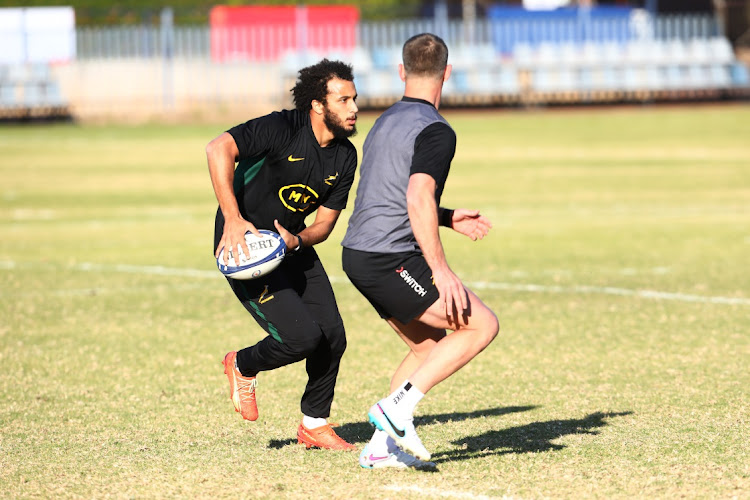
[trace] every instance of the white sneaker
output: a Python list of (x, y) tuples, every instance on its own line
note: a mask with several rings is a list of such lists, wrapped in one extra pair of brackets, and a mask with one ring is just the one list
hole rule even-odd
[(423, 461), (398, 449), (395, 450), (382, 456), (376, 456), (369, 452), (369, 445), (364, 448), (359, 458), (359, 463), (362, 468), (370, 469), (383, 468), (394, 468), (405, 469), (409, 468), (418, 469), (436, 469), (436, 463)]
[(417, 434), (413, 424), (413, 419), (399, 419), (389, 414), (383, 409), (382, 400), (370, 408), (368, 415), (370, 423), (379, 429), (387, 433), (396, 443), (401, 449), (409, 453), (418, 459), (425, 461), (429, 460), (431, 456), (430, 452), (426, 450)]

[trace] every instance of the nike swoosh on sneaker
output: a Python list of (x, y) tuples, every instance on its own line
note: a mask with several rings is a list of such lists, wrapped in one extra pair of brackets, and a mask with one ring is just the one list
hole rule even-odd
[(387, 459), (390, 456), (376, 457), (371, 454), (370, 454), (368, 458), (368, 460), (373, 461), (378, 461)]
[(382, 409), (378, 403), (378, 407), (383, 414), (384, 418), (385, 417), (389, 424), (394, 430), (396, 434), (400, 437), (404, 437), (406, 433), (405, 434), (405, 430), (402, 430), (396, 427), (392, 421), (391, 421), (387, 415)]

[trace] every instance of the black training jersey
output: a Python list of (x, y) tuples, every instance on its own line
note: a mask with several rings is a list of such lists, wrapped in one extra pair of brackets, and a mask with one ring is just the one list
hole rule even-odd
[(227, 131), (234, 139), (239, 149), (239, 160), (234, 177), (234, 191), (237, 198), (241, 215), (258, 228), (275, 230), (273, 222), (276, 218), (289, 232), (298, 233), (305, 227), (304, 218), (321, 205), (334, 210), (341, 210), (346, 207), (349, 191), (353, 182), (357, 161), (356, 149), (348, 139), (334, 140), (326, 148), (321, 147), (314, 136), (308, 112), (294, 110), (285, 110), (250, 120)]

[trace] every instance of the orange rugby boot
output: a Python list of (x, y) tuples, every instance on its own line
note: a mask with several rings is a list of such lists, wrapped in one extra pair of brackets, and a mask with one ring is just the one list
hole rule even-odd
[(257, 383), (257, 377), (246, 377), (241, 374), (236, 365), (236, 351), (227, 353), (222, 363), (224, 366), (224, 373), (228, 376), (230, 387), (230, 395), (236, 411), (241, 413), (242, 417), (247, 420), (254, 421), (258, 419), (258, 412), (255, 394), (255, 390)]
[(300, 422), (297, 433), (298, 444), (304, 444), (307, 449), (314, 447), (325, 449), (345, 451), (352, 451), (356, 449), (355, 446), (347, 442), (337, 435), (329, 423), (328, 424), (312, 429), (306, 427)]

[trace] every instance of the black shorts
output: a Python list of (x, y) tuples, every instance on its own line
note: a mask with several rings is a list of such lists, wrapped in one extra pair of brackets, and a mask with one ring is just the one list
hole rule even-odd
[(428, 309), (439, 297), (439, 293), (433, 282), (432, 272), (421, 253), (411, 252), (387, 254), (366, 252), (344, 248), (342, 255), (343, 268), (350, 280), (372, 305), (383, 319), (395, 318), (402, 323), (407, 324)]

